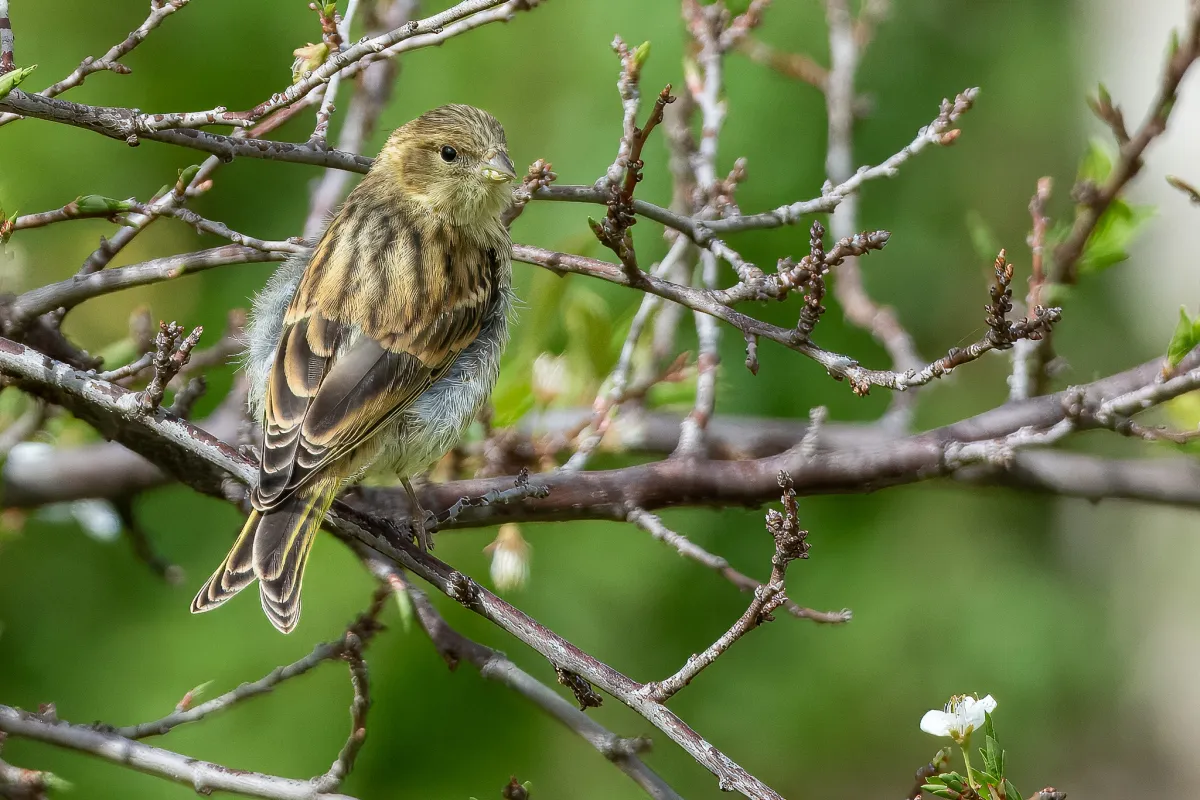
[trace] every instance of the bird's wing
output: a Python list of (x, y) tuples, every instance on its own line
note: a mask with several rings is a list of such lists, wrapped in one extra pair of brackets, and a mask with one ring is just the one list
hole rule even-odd
[[(380, 270), (379, 263), (351, 263), (344, 252), (339, 260), (335, 235), (332, 249), (317, 247), (287, 315), (266, 390), (264, 437), (259, 485), (254, 494), (254, 506), (269, 511), (311, 481), (319, 472), (370, 438), (383, 424), (405, 409), (449, 368), (458, 354), (478, 336), (497, 289), (493, 271), (497, 258), (495, 251), (464, 246), (444, 253), (414, 252), (411, 246), (396, 258), (409, 258), (409, 264), (388, 268), (382, 280), (359, 282), (358, 287), (375, 285), (388, 296), (370, 297), (371, 314), (350, 314), (346, 294), (329, 293), (330, 274), (317, 281), (322, 253), (330, 253), (327, 263), (344, 263), (347, 270)], [(455, 267), (471, 272), (471, 280), (454, 280)], [(422, 237), (414, 235), (408, 242), (419, 245)], [(347, 273), (345, 281), (357, 280)]]

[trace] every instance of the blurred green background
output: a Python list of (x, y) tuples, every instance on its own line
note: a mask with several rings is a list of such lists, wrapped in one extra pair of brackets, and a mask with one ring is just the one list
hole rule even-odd
[[(671, 703), (674, 711), (786, 797), (900, 797), (937, 745), (916, 723), (954, 692), (992, 693), (1014, 781), (1027, 794), (1050, 781), (1078, 796), (1115, 797), (1131, 781), (1146, 795), (1174, 780), (1147, 743), (1156, 721), (1142, 711), (1128, 672), (1139, 642), (1101, 550), (1111, 539), (1067, 547), (1056, 526), (1084, 505), (1003, 491), (928, 484), (865, 496), (803, 499), (813, 552), (790, 572), (790, 596), (805, 606), (854, 609), (853, 623), (825, 628), (784, 617), (744, 640)], [(861, 227), (892, 230), (888, 249), (861, 261), (869, 291), (895, 307), (927, 358), (980, 336), (990, 259), (973, 247), (967, 217), (977, 213), (1027, 276), (1028, 199), (1042, 174), (1058, 179), (1053, 216), (1070, 212), (1065, 194), (1084, 144), (1080, 11), (1064, 0), (899, 0), (863, 60), (858, 84), (874, 109), (858, 130), (856, 161), (873, 164), (901, 148), (935, 115), (940, 100), (972, 85), (984, 89), (954, 148), (930, 150), (863, 193)], [(70, 525), (33, 517), (0, 537), (0, 702), (30, 708), (51, 701), (66, 720), (129, 724), (161, 716), (198, 683), (218, 693), (308, 653), (314, 642), (334, 637), (365, 604), (373, 582), (345, 548), (322, 536), (308, 573), (304, 621), (290, 638), (270, 630), (251, 592), (214, 614), (191, 617), (187, 604), (242, 522), (236, 509), (175, 486), (137, 498), (137, 514), (162, 553), (187, 571), (183, 586), (167, 586), (132, 556), (126, 541), (100, 542)], [(549, 0), (535, 11), (405, 57), (393, 100), (364, 152), (375, 153), (387, 131), (436, 104), (465, 101), (491, 110), (506, 126), (514, 162), (550, 159), (563, 183), (591, 183), (613, 159), (621, 126), (612, 35), (654, 44), (642, 81), (648, 93), (667, 82), (682, 88), (683, 30), (674, 0)], [(390, 607), (387, 630), (369, 651), (374, 701), (365, 749), (344, 791), (365, 798), (495, 798), (511, 773), (532, 782), (537, 800), (618, 800), (643, 794), (585, 744), (503, 687), (484, 682), (468, 665), (449, 673), (419, 630), (405, 631)], [(630, 525), (590, 522), (523, 526), (533, 549), (532, 580), (515, 603), (581, 647), (641, 681), (661, 677), (708, 644), (745, 609), (745, 596)], [(132, 75), (94, 74), (69, 99), (161, 111), (248, 107), (288, 84), (292, 50), (320, 36), (305, 0), (193, 0), (125, 60)], [(821, 94), (734, 54), (727, 59), (728, 118), (720, 143), (720, 172), (745, 155), (750, 176), (737, 197), (745, 211), (816, 196), (823, 179), (826, 118)], [(305, 777), (325, 771), (346, 737), (350, 691), (343, 666), (330, 664), (263, 697), (154, 743), (232, 767)], [(146, 199), (200, 155), (152, 142), (135, 148), (67, 127), (29, 119), (0, 129), (0, 206), (25, 213), (55, 208), (84, 193)], [(540, 301), (518, 326), (505, 381), (528, 381), (528, 354), (566, 351), (586, 381), (615, 357), (637, 297), (624, 289), (516, 266), (517, 294)], [(834, 421), (872, 420), (887, 408), (886, 391), (861, 400), (798, 355), (764, 342), (757, 378), (743, 369), (741, 337), (724, 330), (718, 412), (804, 418), (812, 406), (827, 405)], [(148, 303), (155, 317), (221, 331), (227, 309), (246, 305), (273, 266), (244, 264), (89, 302), (69, 315), (68, 330), (94, 352), (126, 336), (130, 309)], [(38, 89), (120, 40), (145, 17), (143, 0), (12, 0), (18, 64), (39, 63), (32, 85)], [(300, 233), (315, 168), (247, 160), (223, 166), (195, 210), (258, 237), (281, 238)], [(1081, 285), (1059, 332), (1076, 381), (1131, 366), (1163, 349), (1124, 335), (1113, 275), (1125, 266)], [(0, 264), (0, 291), (16, 291), (71, 275), (112, 224), (83, 221), (16, 234)], [(12, 740), (4, 759), (61, 774), (86, 798), (184, 798), (191, 790), (53, 748)], [(772, 547), (758, 510), (667, 512), (664, 520), (751, 575), (766, 576)], [(930, 427), (986, 409), (1007, 396), (1005, 357), (975, 363), (921, 394), (917, 424)], [(620, 734), (654, 736), (649, 763), (687, 798), (723, 797), (711, 776), (636, 715), (610, 699), (591, 714)], [(824, 17), (817, 0), (777, 0), (759, 34), (767, 43), (827, 60)], [(534, 203), (513, 229), (517, 240), (559, 249), (595, 248), (584, 220), (595, 208)], [(477, 617), (437, 597), (451, 624), (553, 683), (547, 663)], [(157, 222), (119, 257), (118, 265), (218, 243), (170, 219)], [(887, 355), (832, 304), (816, 334), (822, 345), (883, 366)], [(740, 236), (732, 243), (763, 266), (807, 250), (804, 226)], [(442, 535), (437, 555), (486, 583), (488, 529)], [(648, 144), (641, 196), (665, 204), (671, 195), (663, 139)], [(590, 333), (609, 345), (581, 355), (568, 315), (586, 306)], [(643, 264), (666, 250), (654, 224), (636, 228)], [(214, 374), (202, 417), (230, 385), (230, 369)], [(274, 135), (303, 141), (313, 125), (307, 113)], [(795, 316), (794, 300), (754, 311), (785, 324)], [(685, 320), (679, 346), (694, 351), (694, 334)], [(607, 454), (594, 467), (625, 463)]]

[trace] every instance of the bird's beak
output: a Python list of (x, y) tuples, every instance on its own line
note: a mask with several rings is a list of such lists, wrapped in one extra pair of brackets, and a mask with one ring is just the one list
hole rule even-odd
[(485, 179), (497, 183), (507, 183), (515, 179), (515, 172), (514, 165), (505, 151), (499, 151), (491, 158), (480, 165), (480, 173)]

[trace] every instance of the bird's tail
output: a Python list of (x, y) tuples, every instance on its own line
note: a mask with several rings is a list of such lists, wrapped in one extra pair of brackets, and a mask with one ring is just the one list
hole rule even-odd
[(192, 612), (197, 613), (214, 609), (242, 590), (257, 578), (260, 582), (260, 598), (264, 612), (273, 625), (283, 633), (289, 633), (297, 624), (301, 610), (300, 593), (306, 561), (320, 526), (337, 493), (338, 480), (324, 480), (304, 488), (269, 511), (253, 511), (226, 558), (197, 594), (192, 603)]

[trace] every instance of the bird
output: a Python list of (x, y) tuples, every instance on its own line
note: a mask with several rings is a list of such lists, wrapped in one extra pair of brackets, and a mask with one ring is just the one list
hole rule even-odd
[(227, 556), (193, 599), (192, 613), (214, 610), (257, 579), (263, 611), (279, 632), (290, 633), (299, 621), (301, 587), (308, 555), (323, 519), (339, 492), (372, 468), (391, 467), (409, 494), (418, 544), (429, 548), (424, 515), (409, 480), (454, 447), (495, 386), (514, 302), (511, 291), (511, 240), (501, 215), (511, 202), (511, 183), (515, 176), (502, 125), (490, 114), (467, 104), (437, 107), (393, 131), (361, 183), (350, 193), (310, 252), (285, 260), (253, 302), (245, 359), (250, 414), (263, 425), (258, 482), (251, 492), (251, 513)]

